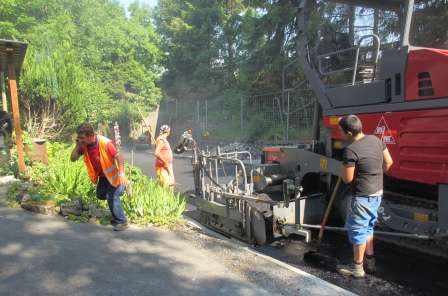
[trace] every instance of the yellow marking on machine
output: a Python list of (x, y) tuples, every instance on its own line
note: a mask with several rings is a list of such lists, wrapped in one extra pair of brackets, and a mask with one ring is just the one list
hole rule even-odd
[(320, 168), (325, 171), (329, 170), (328, 169), (328, 160), (324, 158), (321, 158), (320, 161)]
[(415, 212), (414, 215), (414, 220), (421, 222), (428, 222), (429, 220), (429, 215), (427, 214), (419, 213)]
[(338, 125), (339, 123), (340, 117), (335, 117), (333, 116), (329, 118), (329, 121), (330, 125)]
[(343, 143), (340, 141), (334, 141), (333, 144), (333, 148), (336, 149), (342, 149), (343, 147)]

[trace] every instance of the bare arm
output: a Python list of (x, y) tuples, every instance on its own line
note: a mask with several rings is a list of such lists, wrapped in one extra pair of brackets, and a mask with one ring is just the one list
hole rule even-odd
[(114, 159), (116, 162), (118, 166), (118, 170), (120, 175), (124, 176), (124, 165), (125, 161), (123, 156), (121, 154), (117, 153)]
[(70, 159), (73, 162), (77, 161), (81, 156), (82, 154), (79, 153), (80, 147), (81, 146), (77, 143), (71, 154)]
[(393, 164), (393, 160), (390, 154), (390, 153), (387, 148), (383, 151), (383, 170), (384, 172), (388, 172), (389, 171)]
[(162, 161), (163, 161), (161, 157), (161, 149), (162, 145), (158, 142), (161, 140), (157, 140), (154, 154), (156, 158)]
[(355, 170), (355, 166), (348, 166), (344, 165), (342, 168), (342, 174), (341, 176), (342, 180), (346, 183), (350, 183), (353, 181), (354, 177)]

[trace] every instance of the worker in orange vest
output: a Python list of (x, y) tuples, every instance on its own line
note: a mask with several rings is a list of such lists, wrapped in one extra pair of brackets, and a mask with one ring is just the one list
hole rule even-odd
[(71, 154), (71, 161), (77, 161), (82, 155), (91, 181), (97, 185), (97, 197), (103, 200), (107, 200), (112, 217), (111, 222), (115, 231), (121, 231), (128, 228), (127, 219), (122, 206), (120, 198), (123, 194), (126, 188), (127, 181), (124, 172), (124, 158), (118, 152), (112, 141), (104, 136), (96, 135), (92, 126), (88, 123), (84, 123), (78, 128), (77, 133), (76, 145)]
[(173, 170), (173, 157), (171, 148), (167, 138), (170, 134), (171, 130), (168, 125), (163, 125), (160, 129), (160, 134), (156, 141), (155, 156), (155, 169), (158, 181), (162, 186), (172, 188), (175, 182)]

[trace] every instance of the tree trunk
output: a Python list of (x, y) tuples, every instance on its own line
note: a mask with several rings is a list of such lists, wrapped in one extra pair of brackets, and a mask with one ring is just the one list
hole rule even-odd
[(352, 6), (349, 6), (347, 12), (349, 24), (349, 40), (351, 45), (353, 46), (355, 42), (355, 30), (356, 12), (356, 7)]
[(379, 11), (380, 10), (376, 9), (374, 11), (374, 19), (373, 30), (373, 34), (374, 34), (378, 35), (379, 33)]

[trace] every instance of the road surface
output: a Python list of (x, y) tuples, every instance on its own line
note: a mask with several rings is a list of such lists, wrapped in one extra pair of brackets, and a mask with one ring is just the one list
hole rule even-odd
[(349, 296), (353, 294), (306, 273), (296, 273), (276, 265), (268, 260), (255, 256), (237, 244), (233, 244), (207, 236), (184, 225), (180, 225), (170, 230), (153, 227), (140, 228), (132, 227), (124, 232), (113, 232), (111, 227), (67, 221), (58, 216), (46, 216), (5, 207), (5, 187), (0, 185), (0, 295), (10, 296), (85, 295), (125, 296), (132, 295), (196, 296), (223, 295), (263, 296), (274, 295), (334, 295)]
[[(382, 295), (386, 296), (393, 295), (422, 296), (431, 295), (448, 295), (448, 264), (447, 260), (432, 257), (413, 251), (403, 249), (394, 245), (378, 242), (376, 248), (377, 265), (378, 271), (374, 277), (370, 275), (364, 280), (356, 281), (341, 276), (327, 266), (321, 266), (307, 263), (303, 261), (303, 254), (310, 248), (302, 242), (300, 238), (280, 240), (271, 245), (251, 247), (256, 250), (297, 267), (323, 279), (358, 294), (375, 296)], [(351, 261), (351, 247), (343, 236), (327, 232), (324, 239), (322, 251), (342, 261)], [(192, 190), (193, 186), (190, 159), (182, 157), (176, 157), (174, 161), (174, 168), (178, 191)], [(149, 151), (140, 152), (134, 154), (135, 165), (140, 166), (149, 176), (153, 176), (153, 154)], [(129, 160), (130, 154), (126, 154)]]

